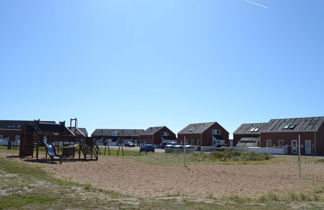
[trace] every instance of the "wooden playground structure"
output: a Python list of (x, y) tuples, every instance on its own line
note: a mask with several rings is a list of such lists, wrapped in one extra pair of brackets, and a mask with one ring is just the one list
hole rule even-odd
[(36, 157), (36, 161), (40, 159), (40, 148), (44, 146), (46, 153), (46, 159), (50, 157), (51, 162), (56, 161), (60, 161), (70, 159), (77, 160), (98, 160), (99, 148), (96, 143), (95, 139), (86, 136), (77, 126), (77, 119), (70, 119), (70, 127), (66, 127), (64, 122), (55, 123), (51, 122), (42, 122), (39, 120), (35, 120), (33, 124), (23, 126), (20, 145), (19, 156), (24, 157), (29, 156)]

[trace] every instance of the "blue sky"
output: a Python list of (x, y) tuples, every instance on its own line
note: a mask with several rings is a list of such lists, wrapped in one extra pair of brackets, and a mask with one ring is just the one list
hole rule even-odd
[(233, 132), (241, 123), (267, 121), (274, 118), (314, 116), (324, 115), (324, 88), (323, 84), (324, 72), (324, 20), (323, 16), (324, 0), (263, 0), (253, 1), (265, 6), (258, 6), (247, 0), (122, 0), (115, 1), (103, 0), (33, 0), (29, 1), (3, 0), (0, 3), (0, 55), (1, 87), (1, 106), (0, 119), (37, 119), (63, 121), (75, 116), (79, 118), (79, 126), (86, 127), (91, 132), (96, 128), (146, 128), (150, 126), (166, 125), (176, 133), (189, 123), (215, 121), (223, 125), (229, 132)]

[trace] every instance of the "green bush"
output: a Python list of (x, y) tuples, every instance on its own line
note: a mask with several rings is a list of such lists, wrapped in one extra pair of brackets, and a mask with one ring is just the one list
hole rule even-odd
[(227, 161), (228, 160), (236, 160), (249, 161), (253, 161), (270, 160), (273, 156), (269, 154), (264, 153), (264, 154), (252, 152), (231, 151), (230, 151), (214, 151), (210, 153), (210, 157), (216, 159)]

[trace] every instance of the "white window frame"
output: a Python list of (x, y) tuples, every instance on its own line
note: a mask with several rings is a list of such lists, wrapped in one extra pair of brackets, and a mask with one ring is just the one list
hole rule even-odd
[(15, 137), (15, 141), (20, 141), (20, 135), (16, 135)]
[[(272, 147), (273, 143), (272, 145), (272, 140), (266, 140), (266, 147), (271, 147)], [(269, 142), (270, 142), (270, 146), (269, 146)]]
[[(282, 146), (283, 148), (285, 141), (283, 140), (278, 140), (278, 146)], [(282, 141), (282, 145), (281, 143)]]

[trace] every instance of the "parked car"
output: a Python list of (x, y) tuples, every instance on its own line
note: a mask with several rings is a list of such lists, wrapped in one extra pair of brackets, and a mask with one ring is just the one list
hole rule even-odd
[(172, 146), (177, 145), (177, 142), (173, 141), (169, 141), (167, 142), (162, 142), (160, 145), (161, 148), (164, 149), (166, 149), (164, 148), (168, 145), (174, 145)]
[(225, 151), (225, 148), (228, 148), (230, 146), (226, 144), (220, 144), (216, 146), (216, 150), (221, 151)]
[(155, 152), (155, 150), (154, 145), (150, 144), (143, 144), (140, 148), (140, 152)]
[(130, 141), (127, 142), (123, 145), (126, 147), (135, 147), (135, 143)]
[(226, 144), (219, 144), (215, 147), (228, 147), (230, 145)]
[(195, 151), (196, 148), (192, 145), (188, 145), (182, 146), (184, 145), (180, 145), (176, 144), (178, 145), (166, 145), (165, 150), (166, 153), (179, 152), (184, 152), (184, 150), (187, 152), (191, 152)]

